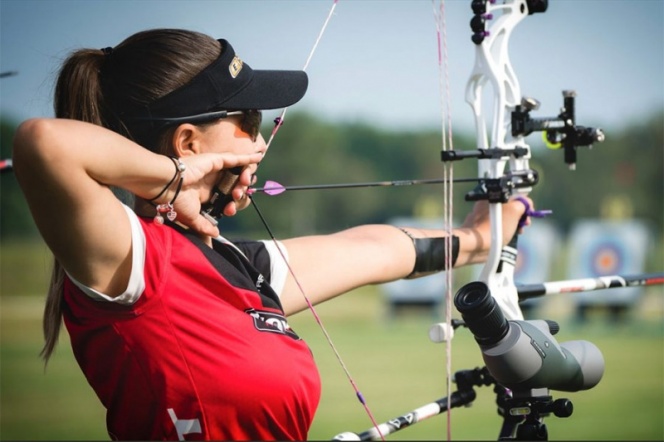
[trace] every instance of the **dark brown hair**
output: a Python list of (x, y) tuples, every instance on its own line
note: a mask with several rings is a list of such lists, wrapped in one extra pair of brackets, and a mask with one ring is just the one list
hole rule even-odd
[[(184, 85), (219, 56), (221, 48), (215, 39), (197, 32), (174, 29), (155, 29), (134, 34), (112, 49), (81, 49), (74, 52), (64, 61), (57, 79), (54, 97), (55, 117), (80, 120), (106, 127), (134, 140), (141, 140), (143, 146), (161, 153), (167, 153), (170, 149), (169, 141), (171, 130), (148, 135), (132, 133), (122, 119), (123, 115), (131, 110), (149, 103)], [(46, 362), (50, 358), (57, 343), (62, 322), (64, 270), (58, 261), (54, 260), (53, 271), (46, 302), (43, 323), (45, 342), (41, 355)]]

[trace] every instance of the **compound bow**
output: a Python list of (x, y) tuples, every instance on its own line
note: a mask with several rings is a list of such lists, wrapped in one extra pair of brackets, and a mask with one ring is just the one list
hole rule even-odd
[[(548, 0), (471, 0), (473, 15), (470, 24), (475, 51), (475, 64), (466, 87), (466, 100), (472, 108), (476, 126), (477, 149), (470, 151), (443, 150), (440, 157), (444, 163), (470, 158), (478, 158), (479, 185), (465, 196), (467, 201), (487, 200), (490, 206), (491, 242), (489, 256), (479, 276), (480, 281), (466, 285), (457, 293), (455, 304), (465, 321), (449, 320), (445, 327), (433, 327), (430, 334), (433, 341), (449, 341), (455, 328), (464, 325), (470, 328), (481, 347), (487, 368), (456, 372), (455, 377), (458, 390), (441, 399), (360, 433), (345, 432), (336, 436), (336, 440), (373, 440), (407, 427), (419, 421), (473, 401), (476, 397), (473, 387), (495, 384), (499, 406), (505, 419), (500, 439), (547, 439), (546, 429), (542, 422), (543, 416), (552, 413), (563, 418), (572, 414), (571, 403), (566, 398), (553, 401), (549, 394), (549, 387), (571, 392), (591, 388), (602, 378), (603, 357), (595, 346), (581, 340), (567, 347), (558, 344), (552, 336), (557, 332), (557, 324), (544, 321), (525, 321), (519, 305), (519, 293), (514, 281), (514, 272), (517, 255), (517, 237), (516, 232), (507, 246), (503, 246), (502, 205), (515, 196), (525, 204), (527, 214), (534, 217), (546, 216), (547, 211), (532, 211), (525, 197), (538, 181), (538, 173), (529, 166), (532, 151), (524, 138), (535, 131), (543, 131), (549, 143), (564, 147), (564, 159), (571, 169), (575, 169), (577, 148), (603, 141), (604, 135), (600, 129), (577, 126), (575, 119), (575, 92), (563, 91), (564, 105), (558, 117), (535, 119), (529, 113), (540, 106), (536, 100), (522, 97), (519, 84), (508, 55), (509, 40), (513, 30), (525, 17), (547, 11)], [(593, 361), (590, 367), (556, 365), (556, 371), (566, 372), (564, 380), (555, 375), (541, 375), (547, 368), (540, 364), (548, 352), (550, 361), (558, 353), (568, 360), (587, 358)], [(492, 124), (489, 137), (484, 107), (484, 86), (491, 85), (493, 112)], [(540, 350), (534, 358), (517, 348), (513, 341), (524, 337)], [(516, 373), (532, 362), (539, 366), (528, 374)], [(501, 323), (485, 325), (485, 321)], [(538, 293), (545, 292), (538, 286)]]
[[(565, 161), (571, 169), (575, 169), (577, 148), (605, 140), (601, 129), (576, 125), (574, 91), (563, 91), (563, 108), (558, 116), (549, 118), (532, 118), (530, 112), (538, 109), (539, 104), (535, 99), (522, 97), (519, 84), (508, 56), (509, 40), (513, 30), (525, 17), (547, 11), (549, 0), (472, 0), (471, 38), (475, 45), (475, 64), (466, 88), (466, 98), (474, 114), (478, 149), (469, 152), (443, 148), (440, 159), (447, 164), (469, 158), (478, 158), (478, 186), (466, 195), (466, 201), (487, 200), (490, 208), (491, 242), (489, 256), (477, 282), (466, 285), (456, 294), (455, 305), (462, 314), (464, 321), (448, 319), (448, 324), (434, 326), (429, 333), (433, 341), (449, 341), (454, 329), (464, 325), (472, 331), (481, 348), (487, 367), (454, 373), (458, 390), (445, 397), (386, 422), (377, 424), (337, 352), (335, 353), (374, 425), (372, 429), (359, 433), (345, 432), (336, 436), (335, 440), (375, 440), (457, 406), (469, 404), (476, 398), (474, 387), (493, 385), (504, 421), (500, 436), (501, 440), (528, 439), (544, 440), (548, 437), (542, 418), (552, 413), (561, 418), (572, 414), (572, 403), (566, 399), (553, 400), (548, 390), (575, 391), (593, 388), (603, 376), (604, 362), (600, 351), (592, 343), (581, 341), (559, 344), (553, 337), (559, 326), (551, 321), (525, 321), (518, 302), (530, 297), (570, 290), (583, 290), (664, 283), (664, 274), (629, 277), (616, 276), (591, 280), (581, 280), (525, 286), (520, 289), (514, 283), (514, 273), (517, 255), (517, 234), (503, 248), (502, 205), (515, 196), (525, 204), (527, 215), (539, 218), (551, 212), (532, 210), (525, 198), (538, 181), (538, 173), (529, 166), (532, 151), (524, 138), (536, 131), (542, 131), (549, 145), (563, 148)], [(275, 195), (286, 190), (399, 185), (400, 182), (365, 183), (285, 187), (277, 183), (255, 190)], [(491, 85), (493, 110), (491, 131), (489, 136), (483, 104), (486, 84)], [(313, 307), (309, 306), (330, 343), (334, 347)], [(268, 145), (283, 122), (283, 114), (277, 121)], [(406, 184), (421, 184), (430, 180), (414, 180)]]

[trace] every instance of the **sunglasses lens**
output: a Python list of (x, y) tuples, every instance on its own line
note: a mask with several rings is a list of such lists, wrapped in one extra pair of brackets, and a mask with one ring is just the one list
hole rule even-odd
[(259, 134), (261, 122), (262, 122), (262, 113), (259, 111), (252, 110), (244, 112), (242, 124), (242, 130), (251, 136), (252, 140), (256, 140)]

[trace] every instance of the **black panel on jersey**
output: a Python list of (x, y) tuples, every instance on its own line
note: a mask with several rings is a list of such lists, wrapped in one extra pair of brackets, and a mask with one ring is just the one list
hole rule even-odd
[[(234, 286), (239, 288), (253, 291), (259, 294), (263, 306), (269, 308), (283, 310), (278, 296), (269, 284), (269, 273), (267, 278), (256, 269), (249, 260), (231, 245), (224, 244), (218, 241), (212, 240), (213, 248), (208, 247), (198, 236), (172, 223), (167, 224), (181, 233), (194, 244), (204, 255), (221, 276)], [(269, 263), (266, 267), (269, 269)]]
[(268, 251), (264, 242), (260, 241), (244, 240), (232, 240), (233, 244), (242, 252), (255, 268), (259, 270), (270, 282), (272, 281), (271, 268), (271, 261), (272, 259)]

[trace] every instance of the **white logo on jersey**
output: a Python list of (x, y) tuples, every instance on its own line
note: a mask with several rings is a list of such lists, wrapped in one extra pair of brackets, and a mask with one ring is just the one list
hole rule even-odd
[(175, 426), (178, 436), (178, 440), (185, 441), (185, 434), (196, 433), (202, 433), (199, 419), (178, 419), (173, 409), (171, 407), (167, 410), (172, 421)]
[(291, 329), (285, 317), (274, 313), (262, 311), (258, 311), (254, 309), (248, 309), (244, 311), (249, 314), (253, 319), (256, 329), (262, 332), (268, 332), (286, 335), (294, 339), (299, 340), (299, 336)]
[(260, 290), (262, 285), (264, 281), (264, 278), (262, 274), (259, 274), (255, 285), (256, 285), (257, 289)]

